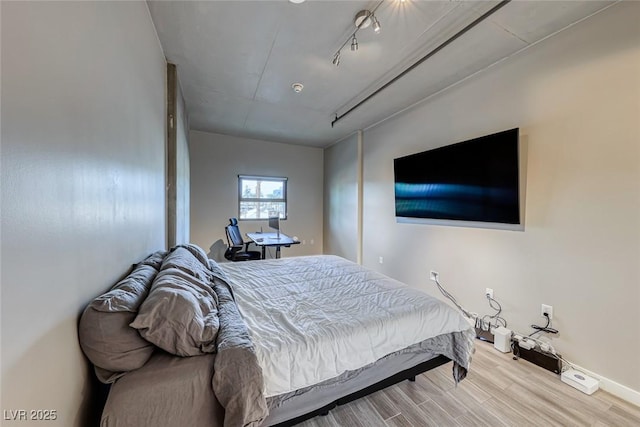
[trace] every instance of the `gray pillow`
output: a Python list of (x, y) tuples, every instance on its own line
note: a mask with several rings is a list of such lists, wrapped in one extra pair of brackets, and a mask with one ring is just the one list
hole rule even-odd
[(195, 256), (192, 251), (182, 246), (180, 246), (173, 249), (165, 258), (160, 269), (160, 271), (173, 268), (178, 269), (192, 276), (202, 282), (208, 283), (211, 279), (211, 272), (208, 267), (208, 261), (205, 265)]
[(152, 266), (154, 268), (159, 271), (162, 263), (168, 252), (163, 250), (160, 250), (153, 253), (140, 263), (140, 264), (144, 264)]
[(180, 247), (184, 248), (190, 252), (197, 259), (205, 266), (209, 265), (208, 264), (209, 259), (203, 249), (196, 245), (192, 244), (185, 244), (181, 245), (177, 246)]
[(89, 359), (96, 366), (101, 382), (112, 382), (119, 377), (121, 373), (140, 368), (147, 362), (154, 350), (154, 346), (140, 336), (137, 330), (128, 326), (134, 319), (142, 302), (147, 295), (157, 272), (152, 266), (145, 264), (138, 264), (133, 271), (109, 291), (93, 300), (84, 311), (79, 324), (79, 338), (82, 350)]
[(163, 263), (163, 269), (157, 276), (152, 285), (149, 295), (142, 305), (137, 316), (130, 326), (138, 330), (141, 336), (167, 352), (180, 356), (192, 356), (215, 352), (216, 346), (216, 341), (219, 325), (216, 294), (208, 283), (200, 280), (185, 272), (176, 268), (165, 268)]

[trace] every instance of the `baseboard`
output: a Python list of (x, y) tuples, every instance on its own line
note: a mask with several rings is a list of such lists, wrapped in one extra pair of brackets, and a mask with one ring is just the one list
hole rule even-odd
[(590, 376), (599, 380), (601, 389), (621, 399), (636, 405), (640, 407), (640, 392), (632, 389), (626, 386), (588, 370), (570, 362), (569, 362), (575, 369), (581, 371)]

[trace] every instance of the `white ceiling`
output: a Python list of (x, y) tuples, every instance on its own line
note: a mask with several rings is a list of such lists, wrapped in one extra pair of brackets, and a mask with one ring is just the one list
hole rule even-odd
[[(371, 28), (361, 29), (357, 34), (359, 50), (351, 53), (348, 43), (342, 51), (340, 67), (332, 65), (333, 55), (354, 30), (353, 19), (358, 10), (374, 8), (380, 0), (366, 1), (309, 0), (299, 5), (284, 0), (236, 1), (148, 1), (150, 11), (168, 62), (176, 63), (190, 118), (191, 129), (258, 139), (321, 147), (327, 146), (361, 129), (365, 128), (492, 64), (501, 59), (610, 5), (613, 1), (513, 1), (355, 110), (331, 126), (336, 114), (341, 115), (352, 106), (497, 4), (499, 1), (465, 1), (385, 0), (375, 12), (383, 29), (377, 36)], [(304, 83), (304, 90), (297, 95), (291, 88), (293, 82)]]

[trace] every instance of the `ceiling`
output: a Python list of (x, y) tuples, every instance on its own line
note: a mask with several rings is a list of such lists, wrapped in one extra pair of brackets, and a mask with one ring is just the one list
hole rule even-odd
[[(176, 64), (190, 118), (190, 129), (257, 139), (320, 147), (328, 146), (360, 129), (364, 129), (486, 67), (610, 5), (612, 1), (512, 1), (372, 98), (332, 125), (332, 121), (422, 57), (496, 5), (498, 1), (464, 1), (384, 0), (375, 11), (383, 30), (376, 35), (371, 27), (360, 29), (357, 34), (359, 49), (355, 52), (349, 51), (350, 42), (342, 49), (340, 66), (331, 64), (335, 53), (354, 31), (354, 16), (362, 9), (373, 10), (381, 1), (361, 1), (309, 0), (298, 5), (285, 0), (236, 1), (147, 1), (167, 61)], [(302, 93), (295, 93), (290, 86), (298, 81), (304, 85)]]

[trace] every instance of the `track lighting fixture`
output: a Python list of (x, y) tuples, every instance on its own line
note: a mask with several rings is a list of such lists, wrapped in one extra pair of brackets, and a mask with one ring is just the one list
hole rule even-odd
[(371, 23), (370, 17), (372, 16), (372, 12), (368, 10), (361, 10), (355, 15), (354, 20), (354, 25), (358, 28), (356, 29), (361, 29), (369, 27)]
[(351, 40), (350, 49), (354, 52), (358, 50), (359, 46), (356, 36), (358, 30), (372, 26), (374, 32), (378, 35), (381, 31), (381, 26), (379, 21), (374, 14), (378, 7), (382, 4), (384, 0), (382, 0), (371, 10), (362, 10), (357, 13), (354, 18), (355, 31), (349, 35), (349, 36), (336, 52), (334, 55), (332, 62), (334, 65), (338, 66), (340, 62), (340, 57), (341, 51)]
[(356, 38), (355, 35), (354, 35), (352, 39), (351, 46), (351, 51), (357, 51), (358, 49), (358, 43)]
[(373, 23), (372, 22), (374, 32), (377, 34), (379, 34), (381, 30), (381, 27), (379, 22), (375, 15), (372, 15), (372, 19)]
[(334, 56), (332, 63), (337, 67), (340, 63), (340, 51), (338, 51)]

